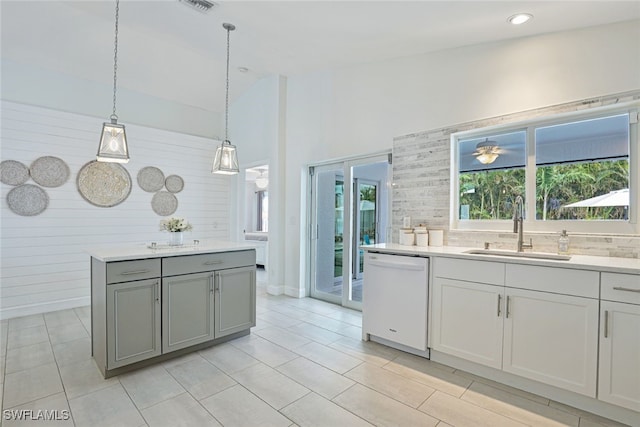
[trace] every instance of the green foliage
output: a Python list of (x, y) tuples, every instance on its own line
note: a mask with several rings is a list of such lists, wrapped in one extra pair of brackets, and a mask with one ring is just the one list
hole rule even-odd
[[(577, 208), (563, 208), (564, 205), (629, 187), (629, 161), (624, 160), (569, 164), (538, 167), (536, 171), (536, 218), (540, 220), (579, 219), (597, 219), (618, 220), (627, 218), (627, 209), (623, 207)], [(512, 219), (512, 204), (518, 194), (524, 197), (525, 181), (525, 169), (504, 170), (466, 173), (459, 175), (460, 205), (469, 205), (469, 219)]]

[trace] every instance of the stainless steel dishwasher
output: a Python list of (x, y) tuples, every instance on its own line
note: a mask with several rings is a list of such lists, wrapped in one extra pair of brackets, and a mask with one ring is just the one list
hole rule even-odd
[(427, 345), (428, 269), (429, 271), (429, 258), (421, 257), (378, 253), (371, 251), (365, 255), (363, 289), (363, 338), (372, 340), (396, 347), (394, 343), (419, 351), (421, 355), (428, 356)]

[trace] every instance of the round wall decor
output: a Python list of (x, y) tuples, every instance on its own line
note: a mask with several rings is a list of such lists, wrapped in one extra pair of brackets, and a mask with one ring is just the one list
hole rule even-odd
[(175, 195), (169, 192), (165, 191), (158, 191), (153, 197), (151, 203), (152, 208), (154, 212), (161, 216), (168, 216), (173, 214), (177, 209), (178, 205), (178, 201)]
[(165, 183), (166, 188), (169, 192), (173, 193), (177, 193), (183, 190), (184, 186), (184, 182), (182, 178), (180, 176), (176, 175), (171, 175), (166, 178)]
[(18, 161), (12, 160), (6, 160), (1, 162), (0, 163), (0, 182), (10, 185), (21, 185), (25, 183), (29, 178), (29, 170), (26, 165)]
[(132, 188), (132, 183), (131, 178), (127, 170), (118, 163), (98, 162), (94, 160), (89, 162), (82, 167), (78, 173), (77, 178), (77, 184), (78, 190), (83, 198), (90, 203), (96, 206), (103, 207), (111, 207), (119, 204), (126, 200), (130, 193)]
[(142, 168), (138, 173), (137, 180), (139, 185), (144, 191), (151, 192), (155, 192), (161, 190), (164, 186), (165, 182), (165, 178), (163, 172), (159, 168), (151, 166)]
[(19, 215), (24, 216), (34, 216), (43, 212), (47, 207), (49, 202), (49, 198), (46, 192), (38, 186), (30, 184), (24, 184), (12, 189), (7, 195), (7, 203), (10, 210)]
[(45, 187), (58, 187), (64, 184), (68, 179), (70, 175), (70, 171), (68, 166), (62, 159), (51, 156), (44, 156), (35, 160), (30, 167), (30, 172), (31, 176), (35, 182)]

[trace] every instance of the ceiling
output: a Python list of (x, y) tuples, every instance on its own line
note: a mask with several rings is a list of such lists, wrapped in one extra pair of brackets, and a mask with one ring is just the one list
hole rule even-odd
[[(470, 45), (605, 24), (640, 18), (640, 1), (267, 1), (219, 1), (207, 15), (194, 10), (176, 0), (121, 0), (118, 66), (118, 87), (210, 111), (224, 111), (226, 35), (222, 22), (232, 22), (238, 29), (231, 33), (231, 100), (235, 99), (261, 77), (271, 74), (290, 76)], [(4, 59), (108, 85), (112, 82), (115, 1), (1, 0), (1, 54)], [(507, 17), (518, 12), (527, 12), (535, 15), (533, 20), (521, 26), (513, 26), (506, 22)], [(241, 74), (236, 67), (247, 67), (249, 71)]]

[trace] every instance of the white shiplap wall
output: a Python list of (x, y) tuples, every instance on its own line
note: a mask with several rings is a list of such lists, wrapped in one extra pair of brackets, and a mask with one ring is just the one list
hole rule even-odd
[(160, 216), (153, 212), (150, 204), (153, 194), (143, 191), (137, 184), (137, 173), (142, 167), (153, 166), (160, 168), (166, 176), (176, 173), (184, 179), (185, 189), (177, 195), (179, 206), (174, 216), (186, 217), (195, 229), (185, 235), (185, 240), (229, 239), (230, 185), (235, 178), (211, 175), (210, 168), (217, 141), (210, 139), (128, 124), (123, 116), (119, 121), (126, 125), (131, 161), (125, 166), (132, 178), (131, 195), (120, 205), (110, 208), (96, 207), (85, 201), (76, 189), (76, 174), (85, 163), (94, 160), (103, 119), (3, 101), (0, 105), (1, 123), (0, 160), (18, 160), (28, 166), (39, 157), (49, 155), (61, 158), (70, 166), (70, 179), (62, 187), (45, 189), (50, 199), (48, 208), (39, 216), (27, 217), (14, 214), (7, 206), (6, 195), (14, 186), (1, 184), (0, 237), (0, 318), (8, 318), (89, 304), (90, 288), (90, 263), (86, 248), (108, 244), (143, 244), (150, 241), (167, 242), (168, 234), (159, 231)]

